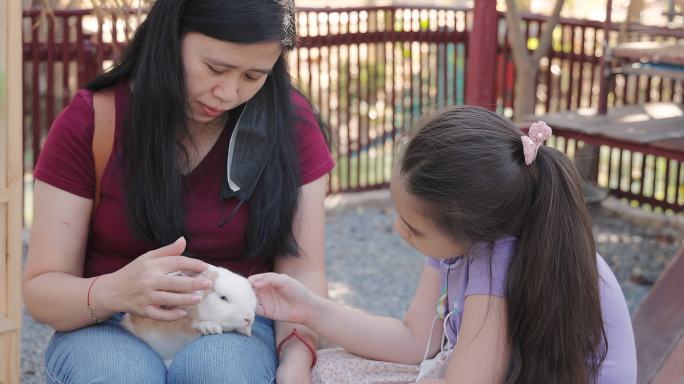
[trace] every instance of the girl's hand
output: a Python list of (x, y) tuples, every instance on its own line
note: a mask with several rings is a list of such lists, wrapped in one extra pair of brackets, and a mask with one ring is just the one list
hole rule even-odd
[(293, 278), (284, 274), (269, 273), (253, 275), (248, 278), (256, 294), (258, 301), (256, 314), (278, 321), (283, 321), (302, 324), (307, 322), (317, 302), (318, 296), (314, 294), (300, 282)]
[(183, 271), (199, 273), (205, 271), (208, 265), (202, 261), (179, 255), (184, 251), (186, 244), (185, 239), (181, 237), (174, 243), (143, 254), (121, 269), (98, 280), (93, 287), (93, 301), (95, 308), (99, 305), (110, 311), (117, 312), (122, 311), (159, 320), (173, 321), (188, 315), (181, 307), (198, 303), (202, 299), (194, 291), (208, 289), (211, 285), (211, 281), (201, 277), (170, 275), (174, 272)]

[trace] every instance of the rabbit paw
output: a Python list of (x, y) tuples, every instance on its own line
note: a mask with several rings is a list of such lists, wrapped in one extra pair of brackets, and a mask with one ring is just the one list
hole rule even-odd
[(193, 327), (201, 332), (203, 335), (220, 334), (224, 331), (219, 323), (214, 321), (198, 321), (193, 323)]
[(249, 327), (236, 328), (235, 331), (242, 334), (246, 336), (251, 336), (251, 326), (247, 326)]

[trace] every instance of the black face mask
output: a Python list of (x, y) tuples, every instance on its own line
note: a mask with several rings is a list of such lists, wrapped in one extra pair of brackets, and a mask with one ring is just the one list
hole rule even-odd
[(218, 225), (222, 226), (232, 219), (242, 204), (249, 200), (274, 150), (278, 127), (276, 118), (277, 108), (277, 98), (272, 77), (268, 76), (266, 82), (255, 96), (242, 106), (238, 119), (231, 135), (227, 158), (227, 172), (221, 191), (221, 199), (224, 200), (235, 197), (240, 201), (226, 219)]

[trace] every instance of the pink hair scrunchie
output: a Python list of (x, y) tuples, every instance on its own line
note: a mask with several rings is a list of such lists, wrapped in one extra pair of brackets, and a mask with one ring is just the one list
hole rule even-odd
[(539, 147), (552, 135), (552, 129), (543, 121), (538, 121), (537, 123), (532, 123), (528, 131), (528, 136), (521, 136), (521, 141), (522, 141), (525, 160), (526, 165), (530, 165), (535, 160)]

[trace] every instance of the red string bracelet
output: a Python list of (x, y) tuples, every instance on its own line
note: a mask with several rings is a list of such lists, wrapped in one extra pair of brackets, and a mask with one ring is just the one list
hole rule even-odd
[(311, 368), (313, 368), (317, 361), (317, 356), (316, 349), (304, 340), (304, 338), (298, 333), (295, 327), (292, 332), (279, 343), (276, 349), (276, 355), (279, 356), (283, 346), (285, 342), (286, 342), (293, 337), (295, 337), (301, 341), (307, 348), (310, 352), (312, 356), (312, 361)]
[(104, 320), (102, 320), (98, 319), (95, 315), (90, 303), (90, 297), (93, 286), (95, 282), (100, 276), (98, 276), (94, 278), (90, 284), (87, 294), (87, 308), (91, 317), (95, 324), (100, 323)]

